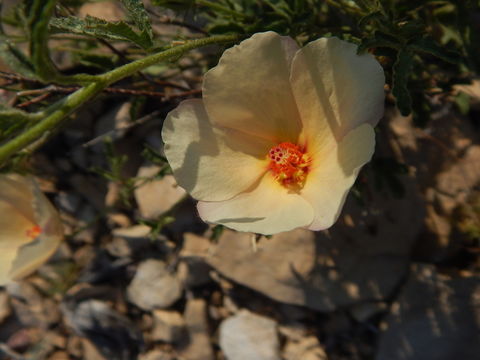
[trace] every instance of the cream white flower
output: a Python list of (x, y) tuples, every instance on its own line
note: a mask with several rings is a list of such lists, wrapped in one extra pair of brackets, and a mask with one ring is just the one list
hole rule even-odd
[(10, 175), (0, 175), (0, 285), (4, 285), (13, 280), (17, 280), (31, 273), (46, 261), (55, 251), (63, 237), (63, 230), (57, 212), (32, 179), (12, 174)]
[(162, 133), (165, 144), (165, 153), (179, 184), (198, 200), (198, 211), (204, 221), (221, 224), (237, 230), (271, 234), (299, 227), (317, 230), (329, 228), (338, 217), (346, 197), (361, 167), (370, 160), (374, 150), (375, 141), (373, 128), (382, 116), (384, 107), (384, 75), (381, 67), (371, 54), (356, 55), (357, 46), (336, 38), (321, 38), (300, 49), (292, 39), (271, 32), (257, 34), (224, 52), (218, 65), (205, 74), (203, 85), (203, 99), (185, 100), (166, 117)]

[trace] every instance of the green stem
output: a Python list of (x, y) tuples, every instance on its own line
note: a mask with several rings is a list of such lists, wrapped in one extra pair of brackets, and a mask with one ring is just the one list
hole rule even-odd
[(208, 7), (214, 10), (242, 18), (246, 18), (249, 17), (245, 14), (241, 13), (217, 3), (207, 0), (197, 0), (197, 5)]
[(129, 76), (139, 71), (157, 63), (169, 59), (179, 57), (186, 52), (193, 49), (213, 44), (230, 43), (237, 41), (241, 38), (239, 35), (218, 35), (220, 36), (215, 36), (188, 41), (181, 45), (174, 46), (159, 53), (157, 53), (135, 61), (117, 68), (100, 76), (101, 81), (105, 81), (109, 85), (121, 79)]
[(326, 0), (326, 3), (331, 6), (339, 9), (348, 13), (355, 15), (363, 15), (363, 14), (360, 8), (356, 6), (353, 6), (349, 4), (336, 0)]
[(58, 103), (53, 105), (57, 107), (57, 109), (53, 111), (47, 116), (36, 124), (2, 146), (0, 148), (0, 164), (3, 164), (11, 156), (34, 142), (55, 128), (72, 112), (85, 102), (100, 92), (103, 88), (101, 83), (91, 83), (65, 98)]
[(117, 68), (111, 71), (101, 75), (97, 75), (91, 79), (92, 82), (73, 93), (67, 97), (52, 105), (43, 112), (47, 116), (36, 124), (8, 142), (0, 146), (0, 166), (5, 164), (6, 161), (13, 155), (47, 134), (47, 136), (64, 122), (65, 122), (68, 116), (104, 89), (111, 84), (159, 62), (173, 58), (177, 58), (186, 52), (193, 49), (213, 44), (231, 43), (240, 40), (239, 35), (222, 35), (188, 41), (181, 45), (175, 46), (163, 51), (135, 61)]

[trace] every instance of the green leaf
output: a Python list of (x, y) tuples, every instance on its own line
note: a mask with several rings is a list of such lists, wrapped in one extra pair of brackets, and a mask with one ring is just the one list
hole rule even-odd
[(84, 65), (89, 67), (93, 67), (105, 71), (111, 70), (115, 67), (115, 63), (117, 60), (117, 56), (109, 56), (98, 54), (83, 52), (85, 53), (78, 53), (77, 56), (80, 63)]
[(123, 4), (127, 10), (132, 20), (135, 24), (137, 28), (141, 31), (141, 35), (146, 43), (150, 42), (150, 48), (153, 44), (153, 33), (151, 25), (150, 19), (141, 0), (121, 0)]
[(28, 24), (30, 40), (30, 55), (33, 66), (38, 77), (43, 80), (50, 80), (56, 77), (57, 71), (49, 56), (48, 39), (48, 24), (55, 8), (56, 0), (34, 0), (27, 4)]
[(425, 30), (426, 26), (422, 21), (418, 20), (410, 20), (412, 21), (398, 23), (397, 26), (398, 35), (404, 38), (409, 38), (413, 36), (417, 36), (419, 34), (425, 33)]
[(287, 4), (281, 1), (277, 3), (275, 3), (269, 0), (263, 0), (263, 2), (267, 5), (280, 17), (285, 19), (290, 22), (292, 20), (290, 12), (290, 10)]
[(358, 26), (362, 28), (366, 26), (368, 23), (372, 22), (377, 23), (381, 23), (384, 21), (384, 17), (382, 13), (380, 11), (376, 11), (371, 13), (361, 18), (358, 22)]
[(380, 4), (379, 0), (354, 0), (355, 3), (361, 8), (370, 12), (376, 12), (380, 10), (381, 8), (381, 2)]
[(401, 49), (397, 54), (397, 58), (393, 66), (393, 71), (392, 92), (396, 99), (396, 103), (397, 107), (402, 115), (405, 116), (409, 115), (411, 113), (412, 105), (412, 100), (409, 92), (407, 86), (408, 80), (413, 64), (413, 54), (409, 51), (405, 49)]
[(212, 229), (211, 235), (210, 238), (213, 242), (217, 243), (225, 228), (223, 225), (215, 225)]
[(7, 66), (17, 73), (27, 78), (34, 79), (36, 78), (34, 68), (32, 64), (26, 56), (18, 49), (13, 45), (4, 37), (0, 35), (0, 58), (4, 61)]
[(236, 23), (232, 22), (228, 22), (230, 23), (223, 23), (215, 24), (207, 29), (210, 34), (217, 34), (238, 33), (244, 33), (244, 28), (240, 25)]
[(152, 0), (152, 4), (158, 6), (171, 9), (177, 11), (188, 11), (194, 8), (196, 4), (196, 0)]
[(131, 42), (145, 49), (149, 48), (151, 45), (151, 39), (146, 40), (143, 36), (139, 35), (126, 23), (122, 21), (116, 22), (108, 22), (104, 20), (87, 15), (86, 19), (81, 19), (77, 17), (69, 16), (71, 17), (54, 18), (51, 20), (50, 25), (53, 32), (60, 33), (66, 32), (71, 33), (109, 40), (115, 40)]
[(454, 101), (459, 110), (461, 114), (465, 115), (469, 113), (470, 109), (470, 97), (467, 93), (460, 92), (455, 96)]
[(3, 115), (8, 113), (15, 114), (22, 114), (20, 115), (24, 117), (29, 115), (25, 112), (21, 110), (10, 107), (6, 105), (0, 103), (0, 114), (3, 114), (0, 116), (0, 120), (3, 121), (6, 115)]
[(392, 48), (395, 49), (399, 49), (401, 46), (397, 40), (387, 35), (377, 31), (373, 37), (363, 39), (361, 43), (358, 48), (357, 53), (360, 54), (364, 53), (367, 50), (371, 48), (382, 47)]
[(417, 38), (410, 42), (408, 45), (410, 49), (416, 51), (430, 54), (447, 62), (455, 64), (461, 63), (462, 59), (461, 55), (455, 52), (446, 49), (437, 44), (432, 38), (428, 37), (424, 37), (420, 38)]
[(20, 129), (24, 127), (29, 121), (29, 114), (21, 110), (9, 107), (5, 105), (0, 104), (0, 138), (4, 138), (10, 135)]

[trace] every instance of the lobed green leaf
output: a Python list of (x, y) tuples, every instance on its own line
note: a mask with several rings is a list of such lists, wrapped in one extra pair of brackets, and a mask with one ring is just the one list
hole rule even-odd
[(50, 80), (56, 77), (57, 71), (49, 56), (48, 39), (49, 33), (48, 28), (48, 24), (55, 8), (56, 0), (32, 0), (31, 2), (27, 2), (28, 26), (30, 41), (30, 55), (33, 66), (38, 77), (43, 80)]
[(196, 4), (196, 0), (152, 0), (152, 4), (157, 6), (166, 8), (171, 9), (177, 11), (186, 11), (190, 10), (194, 8)]
[(409, 77), (413, 64), (413, 54), (407, 49), (403, 48), (398, 52), (396, 60), (393, 66), (393, 70), (392, 93), (395, 97), (397, 107), (402, 115), (406, 116), (411, 113), (412, 105), (412, 100), (407, 86)]
[(366, 26), (367, 24), (372, 23), (379, 23), (381, 24), (385, 20), (383, 14), (379, 11), (374, 11), (362, 17), (358, 22), (358, 26), (362, 28)]
[(31, 115), (19, 109), (12, 108), (2, 104), (0, 104), (0, 138), (4, 138), (14, 133), (18, 130), (23, 128), (31, 119)]
[(149, 47), (153, 46), (153, 32), (151, 24), (150, 19), (141, 0), (121, 0), (123, 4), (127, 10), (132, 20), (136, 26), (141, 32), (140, 36), (144, 38), (145, 43), (150, 43)]
[(437, 44), (431, 37), (420, 37), (422, 38), (417, 38), (410, 42), (408, 45), (412, 50), (416, 51), (430, 54), (447, 62), (455, 64), (461, 63), (462, 59), (461, 55), (455, 52), (446, 49)]
[(397, 50), (402, 46), (396, 39), (389, 36), (378, 31), (377, 30), (373, 36), (368, 38), (364, 38), (358, 48), (357, 53), (360, 54), (364, 53), (367, 50), (371, 48), (383, 47), (397, 49)]
[(8, 40), (2, 36), (0, 36), (0, 57), (10, 69), (27, 78), (34, 79), (36, 78), (35, 71), (33, 65), (27, 57), (16, 47)]
[(53, 32), (58, 33), (64, 33), (64, 32), (95, 37), (107, 40), (127, 41), (145, 49), (151, 47), (152, 43), (150, 39), (136, 33), (128, 24), (123, 21), (113, 22), (108, 22), (104, 20), (87, 15), (86, 19), (81, 19), (77, 17), (69, 16), (71, 17), (54, 18), (51, 20), (50, 25)]

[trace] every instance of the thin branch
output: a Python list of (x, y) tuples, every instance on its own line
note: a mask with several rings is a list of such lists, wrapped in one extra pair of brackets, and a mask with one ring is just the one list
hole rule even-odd
[(83, 144), (82, 147), (89, 147), (94, 145), (102, 141), (107, 137), (116, 135), (117, 133), (122, 132), (127, 130), (145, 123), (158, 116), (162, 111), (157, 110), (130, 123), (122, 127), (115, 129), (109, 131)]
[(67, 118), (72, 113), (85, 103), (97, 95), (110, 85), (118, 81), (159, 62), (168, 60), (178, 58), (188, 51), (208, 45), (230, 43), (240, 40), (242, 38), (237, 35), (222, 35), (187, 41), (183, 45), (175, 46), (161, 52), (153, 54), (117, 68), (104, 74), (91, 77), (92, 82), (76, 91), (65, 98), (52, 105), (43, 112), (45, 115), (40, 121), (13, 139), (0, 146), (0, 164), (4, 164), (11, 156), (28, 146), (40, 138), (46, 133), (51, 132), (62, 124)]
[(5, 72), (6, 71), (0, 71), (0, 77), (3, 78), (11, 80), (20, 81), (38, 82), (37, 80), (31, 79), (26, 78), (17, 74)]
[[(124, 88), (112, 87), (107, 87), (101, 91), (103, 92), (112, 94), (137, 96), (158, 97), (168, 99), (180, 97), (183, 97), (200, 94), (202, 90), (198, 89), (188, 90), (181, 92), (172, 94), (168, 94), (164, 92)], [(54, 85), (50, 85), (41, 89), (26, 90), (17, 92), (16, 96), (20, 97), (21, 96), (37, 95), (39, 97), (56, 93), (70, 94), (80, 89), (82, 87), (65, 87)], [(37, 100), (32, 99), (17, 106), (18, 107), (25, 107), (33, 103), (37, 103), (43, 99)]]
[(186, 91), (189, 91), (189, 88), (185, 86), (169, 81), (165, 80), (157, 79), (153, 79), (154, 82), (159, 85), (164, 86), (171, 87)]
[[(0, 71), (0, 77), (8, 80), (9, 81), (1, 86), (7, 86), (15, 83), (16, 82), (26, 82), (40, 84), (44, 84), (36, 79), (29, 79), (14, 73), (4, 72), (6, 71)], [(175, 88), (186, 91), (191, 90), (187, 87), (182, 85), (171, 81), (159, 79), (144, 79), (158, 85), (165, 86)], [(69, 87), (76, 90), (80, 88), (79, 86), (75, 87)]]
[(45, 93), (43, 94), (38, 96), (27, 101), (17, 105), (16, 107), (19, 108), (24, 108), (29, 106), (40, 102), (44, 100), (50, 96), (52, 94), (50, 93)]

